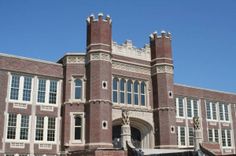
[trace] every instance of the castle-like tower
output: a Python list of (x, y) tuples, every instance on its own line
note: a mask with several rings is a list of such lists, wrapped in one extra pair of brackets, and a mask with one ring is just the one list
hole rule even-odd
[(174, 85), (173, 84), (173, 62), (172, 58), (171, 39), (171, 34), (164, 31), (162, 31), (160, 37), (155, 31), (150, 37), (151, 59), (151, 74), (153, 89), (153, 110), (155, 134), (155, 148), (171, 148), (176, 147), (177, 144), (175, 126), (176, 128), (175, 121), (175, 108), (173, 94)]
[(111, 88), (111, 80), (112, 76), (111, 71), (111, 42), (112, 44), (111, 35), (111, 20), (108, 15), (105, 20), (103, 17), (103, 14), (99, 14), (97, 20), (92, 14), (87, 20), (87, 51), (86, 58), (87, 56), (86, 72), (87, 82), (86, 91), (87, 103), (85, 108), (86, 118), (86, 127), (87, 131), (86, 136), (86, 144), (89, 148), (104, 147), (112, 147), (112, 117)]

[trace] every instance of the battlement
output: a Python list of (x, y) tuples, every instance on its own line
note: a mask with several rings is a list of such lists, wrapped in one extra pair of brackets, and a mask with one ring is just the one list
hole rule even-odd
[(108, 22), (110, 25), (112, 21), (109, 15), (106, 15), (106, 17), (104, 17), (103, 13), (99, 13), (97, 16), (97, 18), (95, 18), (94, 14), (92, 14), (87, 18), (87, 22), (89, 23), (93, 22), (100, 21)]
[(131, 40), (126, 40), (122, 45), (118, 45), (117, 43), (113, 41), (112, 44), (112, 54), (120, 55), (122, 56), (134, 58), (143, 60), (148, 61), (152, 60), (151, 59), (150, 52), (150, 48), (149, 44), (145, 44), (143, 48), (137, 48), (134, 46), (133, 45)]
[(171, 33), (169, 32), (165, 32), (167, 31), (162, 30), (160, 35), (158, 35), (157, 31), (156, 31), (151, 34), (149, 35), (151, 36), (149, 36), (151, 40), (155, 39), (156, 38), (167, 38), (171, 39)]

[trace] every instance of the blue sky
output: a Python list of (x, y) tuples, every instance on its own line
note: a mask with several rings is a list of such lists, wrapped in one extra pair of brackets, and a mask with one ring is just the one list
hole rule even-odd
[(236, 0), (200, 0), (196, 1), (192, 0), (138, 0), (128, 0), (111, 1), (99, 0), (95, 1), (77, 0), (0, 0), (0, 52), (52, 61), (56, 61), (68, 51), (81, 52), (85, 52), (86, 34), (86, 19), (91, 13), (95, 14), (102, 12), (111, 16), (113, 23), (113, 39), (121, 44), (127, 39), (131, 39), (136, 47), (143, 47), (144, 43), (149, 43), (149, 34), (155, 31), (167, 30), (171, 32), (173, 37), (172, 42), (175, 70), (175, 82), (195, 86), (231, 92), (236, 92), (236, 74), (235, 70), (236, 64)]

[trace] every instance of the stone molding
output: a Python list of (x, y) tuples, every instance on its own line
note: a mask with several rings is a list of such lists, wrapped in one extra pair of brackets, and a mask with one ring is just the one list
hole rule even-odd
[(153, 67), (152, 66), (151, 75), (153, 75), (163, 73), (171, 74), (175, 74), (174, 73), (173, 65), (157, 65)]
[(65, 63), (68, 64), (75, 64), (79, 63), (80, 64), (84, 64), (85, 62), (85, 56), (84, 56), (78, 55), (80, 56), (67, 56), (65, 60)]
[(130, 72), (138, 73), (143, 74), (150, 75), (150, 68), (140, 67), (142, 66), (135, 65), (124, 63), (113, 61), (112, 64), (112, 68), (115, 69), (122, 70)]

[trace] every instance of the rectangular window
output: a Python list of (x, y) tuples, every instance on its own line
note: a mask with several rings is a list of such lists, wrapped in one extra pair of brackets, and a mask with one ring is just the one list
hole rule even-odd
[(192, 127), (190, 127), (189, 130), (189, 145), (192, 146), (194, 145), (194, 132)]
[(206, 103), (207, 115), (207, 119), (212, 120), (217, 120), (216, 111), (216, 103), (207, 101)]
[(138, 105), (139, 103), (138, 96), (139, 98), (138, 93), (138, 89), (139, 85), (138, 81), (135, 81), (134, 86), (134, 105)]
[(11, 88), (10, 99), (14, 100), (18, 100), (19, 94), (19, 90), (20, 76), (18, 75), (12, 75), (11, 86)]
[(41, 103), (45, 103), (45, 99), (46, 89), (46, 80), (44, 79), (39, 79), (38, 82), (38, 97), (37, 101)]
[(231, 147), (232, 146), (231, 139), (231, 131), (228, 129), (223, 129), (222, 131), (221, 129), (222, 142), (222, 146), (225, 147)]
[(127, 103), (130, 104), (132, 103), (132, 98), (131, 100), (132, 94), (132, 82), (129, 80), (127, 83)]
[(20, 135), (20, 139), (23, 140), (28, 140), (28, 136), (29, 122), (29, 116), (23, 115), (21, 117), (21, 124)]
[(183, 147), (185, 144), (185, 127), (180, 127), (180, 142)]
[(208, 138), (209, 142), (213, 142), (213, 130), (212, 129), (208, 129)]
[(215, 142), (219, 142), (219, 137), (218, 130), (216, 128), (214, 131)]
[(145, 106), (146, 100), (145, 96), (146, 98), (146, 86), (145, 82), (142, 82), (141, 85), (141, 105), (144, 106)]
[(49, 99), (49, 103), (52, 104), (56, 104), (56, 101), (57, 97), (56, 99), (57, 95), (57, 81), (51, 80), (50, 81), (50, 86)]
[(231, 147), (231, 134), (230, 130), (225, 131), (227, 132), (227, 146), (230, 147)]
[(224, 115), (223, 108), (223, 104), (219, 104), (219, 108), (220, 120), (224, 120)]
[(224, 108), (225, 120), (228, 121), (229, 121), (229, 116), (228, 105), (226, 104), (225, 103)]
[(122, 78), (120, 81), (120, 103), (124, 104), (125, 102), (124, 92), (125, 82)]
[(44, 122), (44, 118), (42, 117), (37, 117), (36, 125), (36, 129), (35, 140), (42, 141), (43, 140), (43, 136)]
[(55, 141), (55, 118), (48, 118), (48, 130), (47, 137), (47, 141)]
[(176, 104), (177, 114), (176, 112), (177, 116), (178, 117), (184, 117), (184, 105), (183, 101), (184, 103), (184, 98), (183, 97), (179, 97), (177, 98), (176, 99)]
[(193, 105), (194, 115), (195, 117), (199, 116), (198, 109), (198, 103), (196, 99), (193, 100)]
[(74, 121), (74, 140), (81, 140), (81, 139), (82, 134), (81, 136), (82, 129), (82, 120), (81, 116), (75, 116)]
[(188, 98), (187, 101), (187, 116), (191, 118), (192, 118), (192, 106), (191, 99)]
[(219, 106), (220, 120), (225, 121), (229, 121), (229, 113), (228, 106), (229, 105), (225, 104), (220, 103)]
[(213, 116), (213, 120), (217, 120), (216, 111), (216, 103), (212, 103), (212, 108)]
[(24, 81), (23, 96), (23, 101), (30, 101), (31, 99), (31, 90), (32, 78), (30, 77), (24, 77)]
[(113, 95), (112, 93), (113, 97), (113, 102), (116, 103), (118, 102), (118, 93), (117, 95), (118, 91), (118, 80), (114, 78), (113, 81), (113, 93), (112, 91)]
[(9, 114), (8, 121), (8, 126), (7, 135), (7, 139), (15, 139), (16, 137), (16, 124), (17, 118), (16, 114)]

